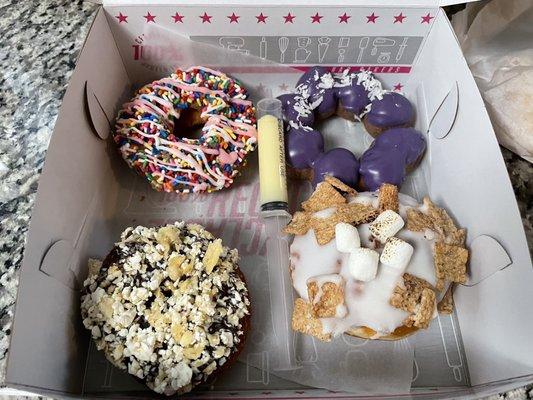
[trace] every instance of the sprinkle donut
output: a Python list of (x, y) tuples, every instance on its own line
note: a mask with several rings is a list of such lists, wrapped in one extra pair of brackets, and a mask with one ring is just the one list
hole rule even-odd
[[(115, 126), (114, 139), (124, 159), (130, 167), (146, 178), (154, 189), (160, 191), (184, 193), (195, 192), (212, 192), (230, 186), (246, 163), (246, 156), (256, 148), (257, 140), (255, 109), (251, 101), (247, 100), (247, 92), (238, 81), (221, 72), (202, 67), (192, 67), (186, 70), (177, 69), (171, 76), (153, 82), (139, 89), (135, 97), (119, 111)], [(200, 138), (190, 138), (190, 129), (203, 124)]]
[[(425, 151), (426, 145), (422, 134), (411, 127), (414, 123), (414, 110), (409, 100), (399, 93), (391, 92), (383, 89), (380, 81), (367, 71), (350, 74), (347, 70), (340, 74), (333, 74), (323, 67), (315, 66), (307, 71), (297, 82), (295, 93), (285, 94), (278, 97), (282, 103), (283, 117), (286, 124), (286, 158), (295, 176), (311, 179), (314, 187), (328, 175), (332, 175), (352, 187), (372, 191), (377, 190), (384, 182), (399, 186), (405, 178), (405, 174), (416, 165)], [(360, 161), (348, 150), (341, 148), (332, 149), (324, 153), (324, 140), (320, 132), (316, 131), (312, 126), (316, 119), (324, 119), (334, 114), (351, 121), (362, 121), (367, 131), (377, 139), (362, 157)]]

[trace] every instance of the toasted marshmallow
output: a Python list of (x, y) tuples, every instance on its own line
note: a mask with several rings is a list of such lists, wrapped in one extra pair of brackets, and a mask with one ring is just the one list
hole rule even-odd
[(387, 239), (393, 236), (404, 227), (404, 221), (401, 216), (397, 213), (391, 210), (385, 210), (371, 223), (369, 227), (371, 234), (381, 242), (383, 243), (387, 241)]
[(379, 254), (374, 250), (366, 248), (358, 248), (351, 252), (348, 261), (348, 266), (350, 273), (354, 279), (367, 282), (372, 280), (376, 277), (379, 260)]
[(360, 239), (359, 234), (357, 228), (347, 223), (338, 223), (335, 227), (335, 237), (337, 250), (344, 253), (349, 253), (356, 249), (360, 247)]
[(399, 270), (403, 272), (407, 268), (415, 248), (408, 243), (396, 237), (390, 237), (387, 241), (381, 254), (380, 258), (380, 262), (385, 265)]

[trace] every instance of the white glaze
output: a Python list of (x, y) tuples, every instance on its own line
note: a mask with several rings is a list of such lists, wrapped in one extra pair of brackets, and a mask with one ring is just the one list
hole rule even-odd
[[(318, 245), (313, 229), (305, 235), (296, 236), (291, 246), (291, 264), (293, 285), (299, 296), (308, 302), (307, 287), (307, 280), (312, 277), (320, 275), (338, 273), (345, 279), (345, 301), (348, 311), (346, 318), (321, 318), (324, 332), (328, 333), (339, 334), (353, 327), (365, 326), (375, 330), (380, 334), (388, 334), (401, 325), (409, 313), (393, 307), (389, 304), (389, 300), (396, 285), (401, 282), (402, 271), (379, 264), (376, 278), (369, 282), (356, 281), (351, 276), (348, 263), (349, 254), (338, 252), (334, 239), (324, 246)], [(422, 233), (413, 232), (403, 229), (396, 236), (411, 244), (414, 248), (414, 253), (407, 267), (406, 272), (423, 279), (434, 285), (436, 281), (433, 263), (432, 243), (425, 239)], [(351, 202), (373, 205), (377, 209), (378, 201), (376, 193), (359, 193)], [(368, 224), (358, 226), (361, 246), (374, 248)], [(401, 203), (399, 213), (404, 218), (409, 207), (418, 207), (418, 203), (410, 197), (400, 194)], [(381, 253), (382, 248), (376, 250)]]

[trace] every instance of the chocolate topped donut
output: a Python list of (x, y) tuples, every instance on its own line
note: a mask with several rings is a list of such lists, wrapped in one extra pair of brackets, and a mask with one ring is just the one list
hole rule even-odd
[(239, 268), (237, 251), (223, 246), (221, 242), (199, 225), (178, 222), (159, 228), (138, 227), (126, 229), (112, 251), (101, 264), (89, 271), (81, 306), (84, 327), (89, 329), (98, 349), (103, 350), (106, 357), (111, 363), (135, 376), (156, 392), (168, 395), (186, 392), (219, 372), (236, 358), (244, 343), (245, 335), (249, 328), (249, 304), (247, 288)]

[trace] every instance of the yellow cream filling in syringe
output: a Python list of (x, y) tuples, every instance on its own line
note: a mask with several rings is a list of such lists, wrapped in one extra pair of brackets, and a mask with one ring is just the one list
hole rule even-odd
[(295, 360), (294, 343), (294, 334), (291, 324), (291, 318), (293, 306), (293, 291), (289, 273), (289, 248), (288, 237), (283, 231), (289, 220), (285, 164), (285, 158), (282, 113), (282, 103), (277, 99), (263, 99), (257, 103), (260, 192), (261, 215), (264, 220), (267, 237), (267, 259), (271, 305), (270, 310), (275, 336), (275, 346), (269, 354), (271, 365), (274, 370), (290, 370), (298, 368)]

